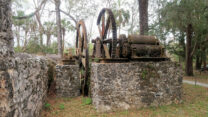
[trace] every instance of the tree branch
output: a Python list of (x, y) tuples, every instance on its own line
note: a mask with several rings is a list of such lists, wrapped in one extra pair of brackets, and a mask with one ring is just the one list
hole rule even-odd
[(60, 11), (69, 17), (74, 21), (75, 25), (76, 28), (77, 22), (77, 21), (71, 14), (64, 11), (60, 9)]
[(12, 16), (12, 18), (20, 20), (23, 19), (27, 19), (33, 17), (36, 13), (40, 11), (42, 7), (47, 1), (48, 0), (43, 0), (40, 5), (37, 9), (35, 9), (37, 10), (32, 13), (31, 14), (19, 17), (20, 16)]
[(198, 47), (198, 43), (196, 42), (192, 51), (191, 55), (192, 57), (194, 53), (197, 47)]

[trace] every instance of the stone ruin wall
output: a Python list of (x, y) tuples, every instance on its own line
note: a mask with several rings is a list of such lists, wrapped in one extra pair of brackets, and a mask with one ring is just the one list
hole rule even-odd
[(14, 48), (13, 50), (14, 42), (12, 33), (11, 8), (11, 0), (0, 0), (0, 117), (38, 117), (42, 108), (43, 103), (47, 93), (48, 73), (47, 61), (43, 58), (33, 56), (25, 54), (21, 54), (17, 55), (14, 54)]
[(56, 79), (55, 77), (56, 85), (56, 95), (59, 97), (73, 97), (80, 96), (80, 88), (81, 90), (79, 75), (79, 66), (77, 65), (57, 65), (56, 68)]
[(48, 76), (47, 72), (48, 72), (47, 62), (48, 61), (43, 58), (33, 56), (25, 54), (19, 54), (14, 56), (16, 57), (8, 61), (4, 61), (1, 65), (5, 66), (4, 67), (0, 69), (0, 117), (38, 117), (40, 113), (47, 94), (48, 84)]
[(12, 29), (11, 12), (11, 0), (0, 0), (0, 60), (6, 58), (13, 56), (14, 52), (13, 47), (14, 43)]
[(97, 111), (102, 112), (135, 108), (139, 108), (151, 106), (155, 106), (166, 105), (174, 103), (181, 103), (182, 87), (182, 72), (181, 67), (177, 64), (170, 61), (165, 61), (163, 62), (147, 62), (125, 63), (114, 63), (106, 64), (96, 63), (92, 63), (91, 72), (91, 92), (92, 96), (93, 104), (97, 110)]
[[(141, 107), (165, 105), (181, 101), (182, 85), (182, 71), (178, 65), (169, 61), (161, 62), (155, 63), (151, 62), (127, 63), (120, 63), (106, 64), (92, 63), (91, 86), (91, 91), (93, 103), (98, 111), (110, 111), (118, 109), (141, 108)], [(11, 0), (0, 0), (0, 117), (38, 117), (42, 108), (47, 92), (48, 76), (47, 71), (48, 73), (47, 61), (43, 58), (33, 56), (24, 54), (16, 55), (14, 54), (13, 45), (14, 44), (11, 27)], [(57, 82), (58, 86), (56, 88), (59, 96), (76, 96), (79, 88), (78, 81), (78, 70), (73, 71), (68, 67), (57, 66)], [(65, 73), (73, 75), (67, 80)]]

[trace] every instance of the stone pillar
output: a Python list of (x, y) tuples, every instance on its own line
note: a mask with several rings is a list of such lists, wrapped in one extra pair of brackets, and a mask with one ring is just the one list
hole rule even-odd
[(93, 104), (97, 110), (97, 111), (102, 112), (118, 110), (122, 109), (137, 108), (152, 106), (166, 105), (170, 104), (174, 102), (177, 103), (181, 102), (182, 88), (182, 71), (181, 67), (177, 64), (170, 61), (165, 61), (163, 62), (147, 62), (125, 63), (109, 63), (111, 64), (92, 63), (91, 70), (91, 82), (90, 82)]
[(79, 66), (77, 65), (57, 65), (56, 68), (56, 76), (55, 80), (56, 84), (56, 95), (59, 97), (75, 97), (80, 95), (80, 88), (81, 90), (79, 75)]

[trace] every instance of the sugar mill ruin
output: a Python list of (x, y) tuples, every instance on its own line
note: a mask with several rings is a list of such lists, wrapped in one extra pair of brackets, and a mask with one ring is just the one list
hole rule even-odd
[[(107, 8), (102, 9), (97, 19), (98, 30), (100, 34), (97, 38), (89, 42), (86, 27), (84, 21), (82, 20), (77, 23), (76, 45), (75, 54), (70, 50), (69, 53), (65, 54), (63, 58), (59, 60), (59, 64), (53, 63), (47, 58), (26, 54), (15, 54), (13, 48), (13, 41), (11, 25), (11, 9), (8, 3), (6, 4), (4, 9), (0, 9), (1, 13), (3, 13), (0, 18), (1, 27), (0, 28), (0, 78), (0, 117), (39, 117), (49, 89), (48, 85), (51, 78), (55, 83), (55, 95), (59, 97), (68, 97), (87, 96), (92, 98), (92, 103), (98, 112), (106, 112), (154, 106), (168, 105), (174, 103), (181, 103), (182, 87), (182, 71), (180, 65), (172, 61), (166, 56), (164, 47), (162, 46), (157, 38), (153, 36), (149, 36), (133, 34), (123, 35), (117, 35), (117, 27), (113, 12)], [(90, 42), (93, 43), (93, 51), (90, 55), (88, 48)], [(10, 10), (5, 11), (5, 9), (10, 9)]]

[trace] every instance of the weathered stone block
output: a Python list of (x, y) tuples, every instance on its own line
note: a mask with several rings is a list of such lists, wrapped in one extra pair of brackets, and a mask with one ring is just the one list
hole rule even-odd
[(182, 72), (181, 67), (177, 64), (170, 61), (165, 61), (163, 62), (146, 62), (124, 63), (112, 63), (108, 64), (96, 63), (92, 63), (91, 70), (91, 92), (92, 96), (93, 104), (97, 110), (97, 111), (102, 112), (124, 109), (134, 108), (138, 108), (152, 106), (167, 105), (175, 102), (176, 103), (181, 102), (182, 86)]
[(14, 55), (14, 51), (13, 47), (14, 43), (13, 36), (11, 15), (12, 17), (11, 6), (12, 0), (0, 0), (0, 117), (39, 117), (47, 92), (48, 84), (48, 76), (47, 71), (48, 73), (47, 61), (43, 58), (33, 56), (26, 54), (22, 54)]
[(57, 65), (56, 68), (56, 76), (55, 80), (56, 84), (56, 95), (59, 97), (75, 97), (80, 95), (80, 89), (81, 85), (80, 87), (79, 70), (79, 66), (77, 65)]
[(41, 110), (45, 100), (47, 94), (48, 84), (48, 76), (47, 72), (48, 72), (47, 62), (48, 61), (43, 58), (26, 54), (19, 54), (14, 56), (16, 57), (14, 58), (5, 58), (0, 61), (2, 62), (4, 67), (0, 67), (5, 69), (0, 69), (0, 117), (39, 117)]

